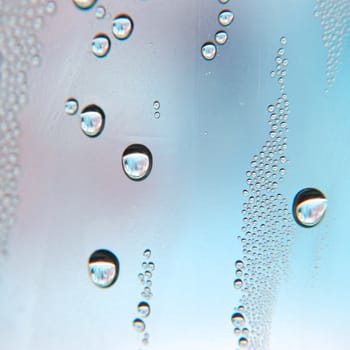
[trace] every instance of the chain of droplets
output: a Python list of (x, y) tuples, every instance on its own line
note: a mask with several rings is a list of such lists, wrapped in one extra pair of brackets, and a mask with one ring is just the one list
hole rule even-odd
[[(287, 268), (289, 247), (292, 236), (292, 230), (291, 217), (286, 199), (277, 191), (279, 182), (283, 181), (286, 171), (285, 166), (287, 162), (285, 154), (287, 147), (287, 141), (289, 105), (288, 99), (285, 89), (285, 80), (287, 73), (288, 60), (285, 54), (286, 36), (280, 39), (281, 46), (278, 50), (275, 59), (275, 68), (271, 73), (271, 77), (277, 80), (280, 94), (275, 103), (268, 106), (270, 131), (269, 138), (262, 147), (259, 154), (254, 155), (251, 165), (251, 169), (246, 172), (248, 188), (243, 191), (243, 195), (247, 198), (243, 205), (243, 221), (242, 234), (237, 237), (242, 244), (243, 259), (236, 261), (234, 287), (241, 291), (240, 305), (236, 308), (231, 320), (235, 328), (234, 332), (238, 337), (238, 347), (259, 350), (267, 350), (272, 309), (280, 281)], [(245, 323), (249, 325), (245, 328), (241, 328)]]
[(150, 261), (151, 255), (152, 253), (150, 249), (146, 249), (143, 253), (143, 257), (146, 259), (142, 263), (143, 272), (138, 274), (138, 278), (140, 282), (143, 287), (143, 291), (141, 293), (143, 300), (139, 302), (137, 307), (138, 317), (133, 320), (133, 326), (136, 332), (140, 333), (142, 337), (141, 341), (143, 345), (148, 345), (150, 336), (148, 332), (146, 332), (146, 325), (145, 318), (148, 318), (151, 312), (151, 308), (149, 302), (153, 295), (151, 290), (152, 284), (152, 275), (155, 268), (154, 262)]
[(326, 75), (328, 88), (332, 86), (336, 78), (337, 73), (339, 69), (340, 57), (343, 51), (345, 42), (350, 30), (350, 2), (347, 0), (316, 0), (317, 4), (314, 10), (314, 17), (319, 18), (322, 26), (323, 32), (322, 38), (324, 47), (327, 49), (327, 60)]
[(4, 259), (7, 253), (8, 240), (15, 221), (15, 213), (19, 199), (18, 192), (18, 186), (20, 170), (19, 162), (20, 154), (19, 146), (20, 122), (18, 115), (28, 100), (28, 85), (27, 76), (29, 69), (33, 66), (39, 66), (41, 61), (40, 52), (40, 45), (36, 33), (43, 27), (45, 14), (52, 14), (55, 10), (55, 2), (44, 0), (0, 0), (0, 128), (0, 260)]

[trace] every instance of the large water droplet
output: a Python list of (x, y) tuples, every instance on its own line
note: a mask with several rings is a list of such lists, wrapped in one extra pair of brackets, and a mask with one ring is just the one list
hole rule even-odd
[(115, 37), (120, 40), (124, 40), (130, 37), (131, 34), (133, 30), (133, 22), (131, 18), (129, 16), (125, 15), (120, 15), (113, 20), (112, 31)]
[(218, 19), (219, 23), (223, 26), (227, 26), (230, 25), (233, 21), (234, 20), (234, 16), (232, 12), (228, 10), (221, 11), (218, 17)]
[(152, 167), (152, 155), (148, 148), (143, 145), (139, 144), (134, 144), (127, 147), (122, 156), (122, 163), (123, 169), (125, 173), (131, 180), (138, 181), (143, 180), (150, 174)]
[(221, 45), (225, 44), (228, 38), (228, 34), (224, 31), (221, 31), (217, 32), (215, 36), (215, 40), (217, 44)]
[(148, 317), (150, 313), (150, 305), (146, 302), (143, 301), (138, 304), (137, 309), (138, 313), (143, 317)]
[(133, 321), (133, 326), (136, 332), (137, 331), (138, 333), (142, 333), (145, 329), (146, 327), (144, 321), (138, 318)]
[(119, 262), (115, 255), (111, 252), (103, 249), (104, 250), (97, 250), (90, 256), (88, 264), (90, 278), (94, 284), (102, 288), (107, 288), (114, 284), (118, 277), (119, 271)]
[(79, 106), (79, 104), (77, 100), (73, 98), (70, 98), (66, 100), (65, 105), (65, 110), (66, 114), (70, 115), (74, 115), (78, 112)]
[(241, 327), (244, 326), (245, 322), (244, 316), (240, 313), (234, 313), (231, 318), (231, 319), (233, 326), (237, 327)]
[(102, 131), (104, 127), (105, 121), (105, 116), (103, 110), (99, 107), (95, 105), (90, 105), (86, 107), (85, 107), (83, 111), (81, 113), (81, 128), (85, 135), (86, 135), (90, 137), (95, 137), (99, 135)]
[(73, 0), (73, 2), (78, 8), (86, 10), (92, 8), (95, 4), (97, 0)]
[(212, 60), (215, 58), (217, 50), (215, 44), (209, 42), (207, 43), (206, 43), (202, 46), (201, 51), (203, 58), (205, 58), (207, 60)]
[(313, 227), (317, 225), (322, 219), (326, 211), (327, 207), (327, 200), (324, 194), (320, 191), (316, 189), (312, 188), (307, 188), (298, 192), (294, 199), (293, 204), (293, 214), (295, 219), (297, 223), (304, 227)]
[(108, 36), (104, 34), (97, 34), (92, 41), (92, 52), (93, 52), (95, 56), (100, 58), (104, 57), (109, 53), (111, 44)]

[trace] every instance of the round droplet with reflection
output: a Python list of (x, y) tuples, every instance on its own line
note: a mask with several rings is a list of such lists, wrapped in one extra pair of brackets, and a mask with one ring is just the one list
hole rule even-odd
[(143, 253), (143, 256), (147, 259), (149, 259), (151, 256), (151, 250), (149, 249), (145, 249)]
[(114, 36), (119, 40), (125, 40), (130, 37), (134, 27), (132, 19), (127, 15), (119, 15), (113, 20), (112, 31)]
[(293, 204), (293, 214), (294, 218), (299, 225), (310, 228), (315, 226), (320, 223), (326, 211), (327, 207), (327, 200), (324, 194), (320, 191), (314, 188), (305, 188), (297, 193), (294, 199)]
[(137, 309), (138, 313), (143, 317), (148, 317), (150, 313), (150, 306), (147, 302), (143, 301), (138, 304)]
[(122, 163), (123, 169), (125, 173), (131, 180), (138, 181), (144, 180), (150, 174), (152, 167), (152, 155), (150, 151), (146, 146), (139, 144), (134, 144), (127, 147), (122, 156)]
[(244, 349), (248, 347), (248, 342), (247, 338), (243, 337), (241, 337), (238, 342), (239, 346)]
[(104, 18), (106, 14), (106, 10), (104, 6), (100, 5), (96, 7), (96, 11), (95, 14), (97, 19), (102, 19)]
[(241, 279), (237, 278), (236, 280), (235, 278), (233, 285), (234, 283), (234, 287), (237, 289), (241, 289), (243, 285), (243, 283)]
[(245, 320), (244, 316), (240, 313), (237, 312), (233, 314), (231, 318), (231, 321), (234, 327), (240, 327), (244, 326), (245, 322)]
[(287, 43), (287, 38), (284, 36), (283, 35), (280, 39), (281, 46), (282, 45), (286, 45)]
[(223, 31), (220, 31), (216, 33), (215, 38), (216, 43), (220, 45), (224, 45), (227, 42), (228, 36), (227, 32)]
[(134, 318), (133, 324), (134, 330), (139, 333), (145, 332), (144, 331), (146, 327), (144, 321), (138, 318), (136, 318), (135, 320)]
[(234, 17), (233, 13), (229, 10), (224, 10), (219, 14), (218, 19), (219, 23), (223, 26), (227, 26), (231, 24), (233, 22), (234, 18)]
[(70, 115), (74, 115), (78, 112), (79, 106), (79, 104), (77, 100), (73, 98), (70, 98), (66, 100), (65, 105), (65, 110), (66, 114)]
[(111, 252), (107, 250), (102, 249), (96, 251), (90, 256), (88, 264), (88, 269), (90, 277), (93, 283), (97, 286), (102, 288), (106, 288), (112, 286), (118, 278), (119, 272), (119, 262), (115, 255)]
[(217, 51), (216, 45), (214, 43), (208, 42), (203, 45), (201, 49), (202, 57), (207, 60), (212, 60), (215, 58)]
[(160, 107), (160, 102), (157, 100), (153, 102), (153, 105), (154, 109), (158, 110)]
[(95, 4), (97, 0), (73, 0), (73, 3), (79, 8), (85, 10), (92, 8)]
[(111, 45), (109, 37), (105, 34), (98, 34), (93, 38), (91, 46), (93, 54), (97, 57), (101, 58), (106, 56), (109, 53)]
[(99, 135), (103, 130), (105, 122), (105, 115), (102, 109), (99, 107), (95, 105), (90, 105), (86, 107), (85, 107), (81, 113), (81, 128), (85, 135), (91, 137), (95, 137)]

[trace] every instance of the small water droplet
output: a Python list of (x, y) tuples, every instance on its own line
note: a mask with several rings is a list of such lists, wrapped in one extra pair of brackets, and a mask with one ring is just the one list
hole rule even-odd
[(248, 342), (247, 338), (243, 337), (241, 337), (238, 342), (239, 346), (242, 348), (247, 348), (248, 346)]
[(118, 260), (114, 254), (107, 250), (97, 250), (90, 256), (88, 265), (89, 269), (89, 274), (91, 279), (93, 283), (99, 287), (104, 288), (109, 287), (114, 284), (118, 276), (119, 272), (119, 264)]
[(56, 3), (53, 1), (48, 1), (46, 7), (46, 11), (48, 14), (52, 14), (55, 13), (56, 9)]
[(95, 56), (100, 58), (104, 57), (109, 53), (111, 44), (109, 37), (105, 34), (98, 34), (93, 38), (92, 43), (92, 52), (93, 52)]
[(153, 102), (153, 108), (157, 110), (160, 108), (160, 102), (157, 100)]
[(146, 249), (145, 251), (144, 249), (143, 256), (147, 259), (149, 259), (151, 256), (151, 250), (150, 249)]
[(201, 51), (203, 58), (205, 58), (207, 60), (212, 60), (215, 58), (217, 51), (215, 44), (209, 42), (207, 43), (206, 43), (202, 46)]
[(295, 219), (297, 223), (304, 227), (313, 227), (317, 225), (322, 219), (326, 211), (327, 207), (327, 200), (324, 194), (320, 191), (314, 188), (307, 188), (298, 192), (295, 197), (293, 203), (293, 214)]
[(218, 31), (220, 32), (217, 32), (215, 36), (215, 40), (217, 44), (222, 45), (226, 43), (228, 38), (228, 36), (227, 32), (223, 31)]
[(244, 266), (244, 265), (243, 261), (239, 260), (238, 259), (235, 263), (235, 267), (238, 269), (242, 269)]
[(152, 271), (156, 270), (155, 269), (155, 264), (153, 262), (149, 262), (148, 265), (149, 269)]
[(122, 156), (122, 163), (123, 169), (125, 173), (131, 180), (138, 181), (144, 180), (150, 173), (152, 168), (152, 155), (148, 148), (143, 145), (139, 144), (134, 144), (127, 147)]
[(284, 36), (283, 35), (280, 39), (281, 46), (282, 45), (286, 45), (287, 43), (287, 38)]
[(102, 19), (104, 18), (106, 14), (106, 10), (104, 6), (100, 5), (96, 7), (96, 11), (95, 14), (97, 19)]
[(85, 10), (92, 8), (95, 4), (97, 0), (73, 0), (73, 3), (79, 8)]
[(244, 316), (240, 313), (237, 312), (232, 315), (231, 320), (234, 327), (240, 327), (244, 326), (245, 322), (245, 320)]
[(139, 333), (142, 333), (145, 329), (146, 327), (144, 321), (138, 318), (136, 318), (133, 322), (133, 326), (135, 331)]
[(233, 21), (234, 20), (234, 16), (232, 12), (228, 10), (221, 11), (218, 17), (218, 19), (219, 23), (223, 26), (227, 26), (230, 25)]
[(95, 137), (99, 135), (103, 130), (105, 122), (105, 116), (103, 110), (99, 107), (95, 105), (90, 105), (86, 107), (85, 107), (81, 113), (81, 128), (85, 135), (91, 137)]
[(73, 98), (70, 98), (66, 100), (65, 105), (65, 110), (66, 114), (70, 115), (74, 115), (78, 112), (79, 106), (79, 104), (77, 100)]
[(147, 302), (143, 301), (138, 304), (137, 309), (138, 313), (143, 317), (148, 317), (150, 313), (150, 306)]
[(238, 280), (237, 278), (234, 282), (234, 287), (237, 289), (241, 289), (243, 285), (243, 284), (242, 280), (238, 278)]
[(133, 22), (131, 18), (127, 15), (121, 15), (117, 17), (113, 20), (113, 22), (112, 31), (115, 37), (119, 40), (125, 40), (130, 37), (131, 34), (133, 30)]

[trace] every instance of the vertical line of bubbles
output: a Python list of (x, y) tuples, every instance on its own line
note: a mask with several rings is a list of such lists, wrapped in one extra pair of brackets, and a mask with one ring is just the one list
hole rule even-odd
[(252, 167), (246, 172), (247, 180), (247, 188), (242, 191), (245, 198), (242, 211), (243, 219), (242, 233), (237, 237), (242, 245), (242, 260), (235, 261), (235, 277), (233, 287), (241, 292), (240, 300), (231, 317), (239, 349), (262, 350), (268, 349), (272, 311), (278, 288), (287, 268), (289, 247), (293, 236), (293, 226), (287, 201), (282, 194), (278, 192), (279, 183), (285, 179), (287, 160), (286, 156), (288, 127), (289, 103), (285, 85), (288, 62), (286, 55), (287, 37), (280, 37), (280, 47), (275, 58), (275, 68), (269, 75), (277, 82), (279, 89), (279, 95), (274, 104), (268, 105), (267, 110), (269, 117), (269, 138), (262, 147), (259, 153), (254, 155), (250, 165)]
[(334, 84), (339, 67), (341, 57), (350, 29), (350, 0), (316, 0), (317, 5), (315, 6), (314, 13), (314, 17), (319, 19), (322, 27), (322, 36), (323, 44), (327, 51), (327, 60), (326, 71), (327, 87), (326, 92)]
[(41, 65), (40, 46), (36, 33), (43, 27), (45, 16), (55, 12), (56, 6), (54, 1), (40, 0), (0, 0), (0, 266), (8, 252), (8, 241), (15, 222), (15, 214), (19, 199), (20, 151), (19, 147), (20, 127), (19, 113), (27, 103), (28, 97), (28, 86), (27, 75), (31, 67)]

